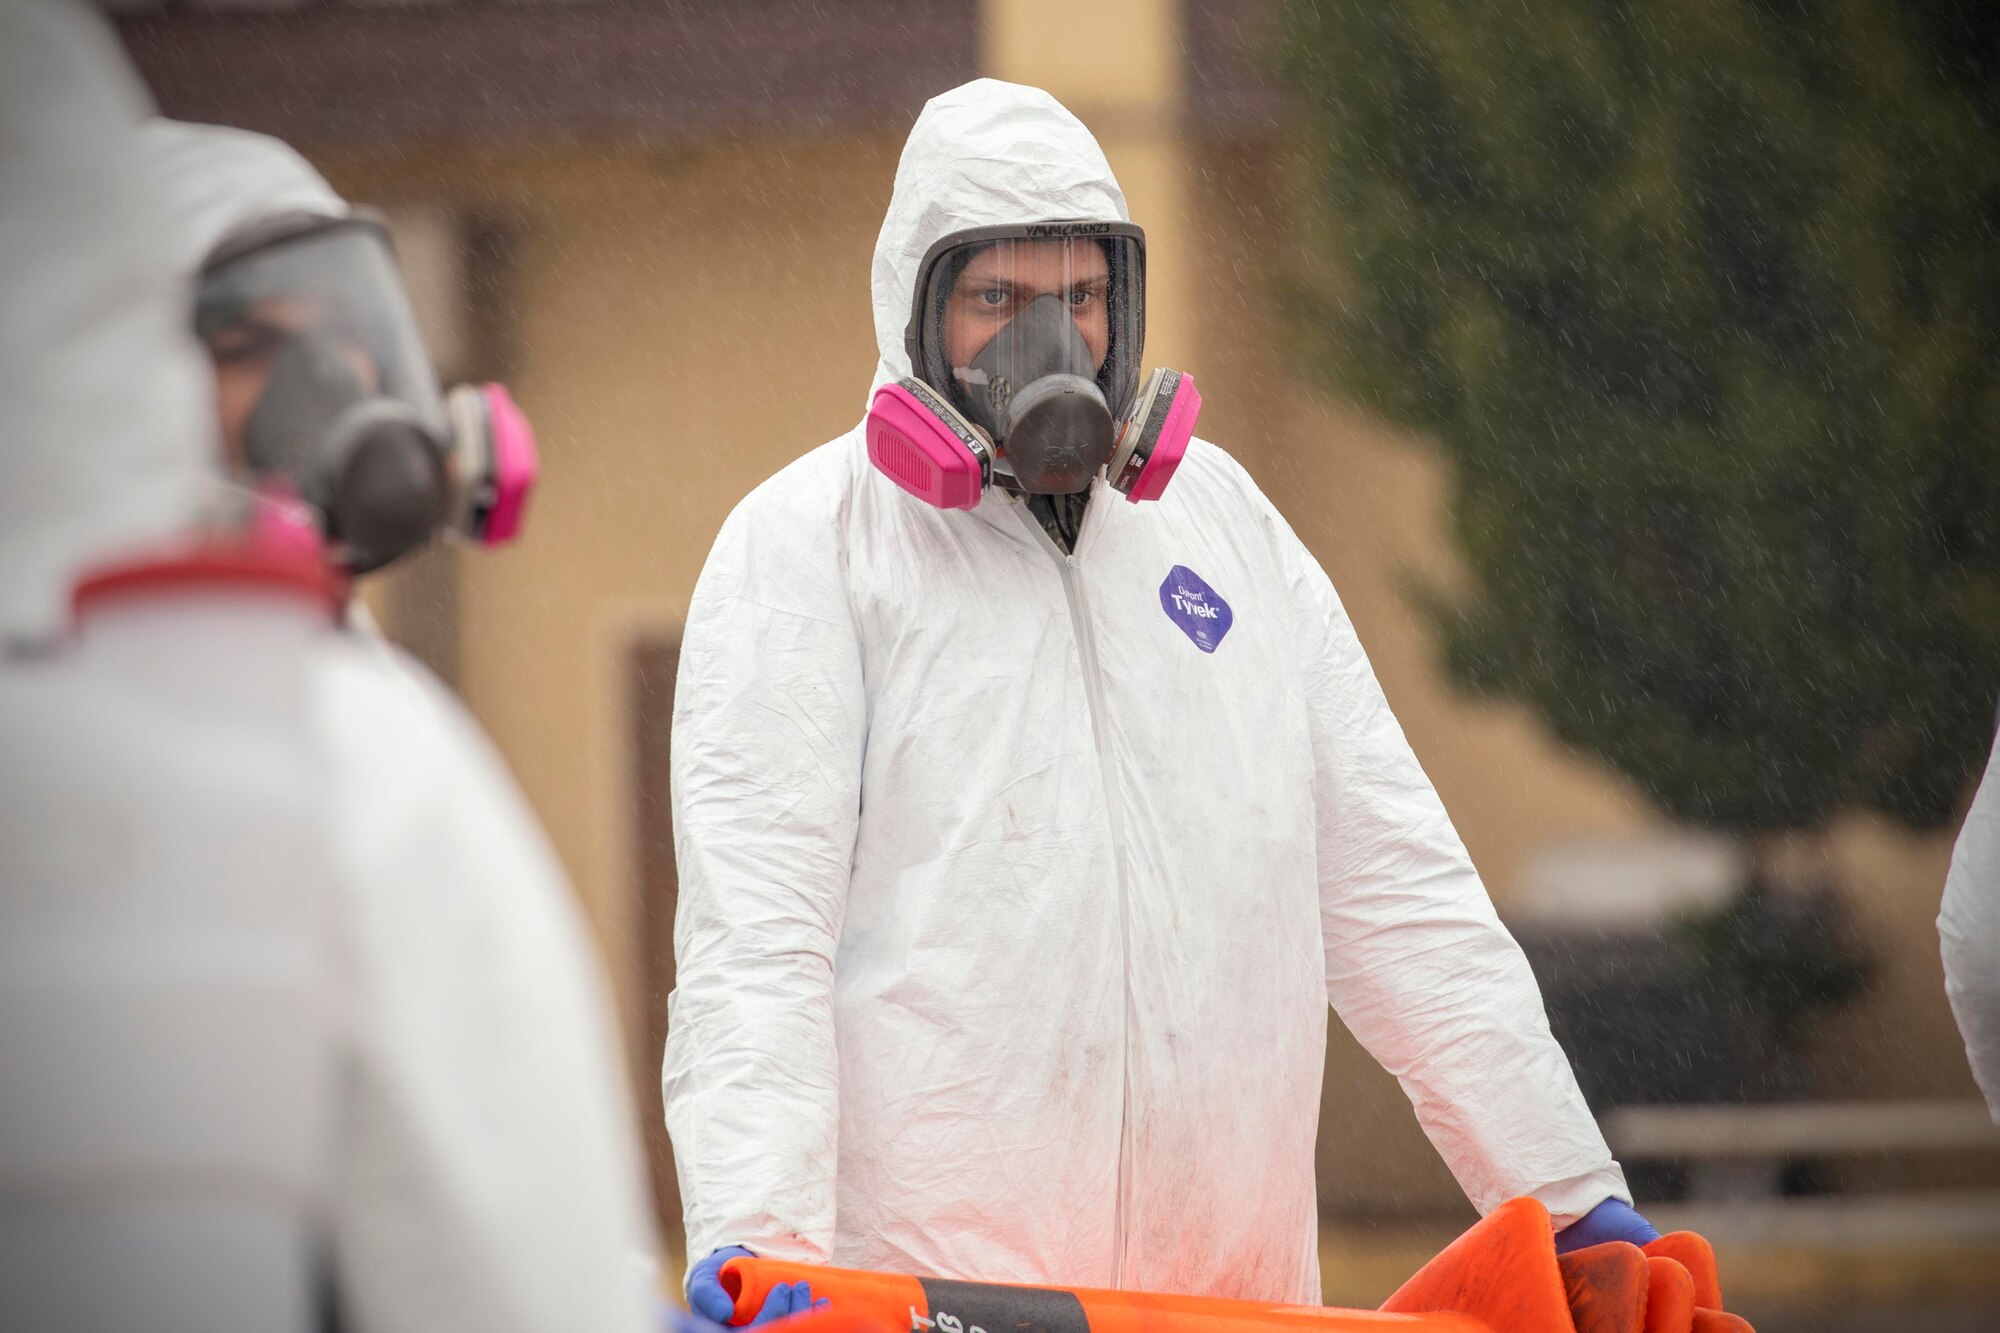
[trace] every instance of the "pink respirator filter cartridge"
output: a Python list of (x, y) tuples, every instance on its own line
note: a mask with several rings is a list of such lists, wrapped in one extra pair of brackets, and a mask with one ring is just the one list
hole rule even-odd
[[(1149, 384), (1144, 395), (1145, 407), (1133, 428), (1143, 432), (1139, 445), (1144, 463), (1126, 492), (1129, 502), (1158, 501), (1184, 458), (1203, 403), (1192, 376), (1183, 372), (1155, 371), (1156, 384)], [(1164, 404), (1156, 399), (1161, 390), (1167, 395)]]
[(934, 506), (946, 509), (971, 509), (977, 505), (990, 475), (990, 455), (985, 444), (961, 416), (918, 380), (906, 379), (879, 388), (874, 396), (866, 424), (867, 453), (874, 466), (904, 490)]
[(491, 450), (491, 503), (478, 537), (487, 548), (509, 543), (518, 534), (539, 470), (538, 449), (532, 427), (503, 384), (488, 383), (480, 387), (485, 402)]

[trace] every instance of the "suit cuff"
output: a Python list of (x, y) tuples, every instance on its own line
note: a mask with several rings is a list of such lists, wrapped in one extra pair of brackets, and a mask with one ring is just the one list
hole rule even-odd
[(1632, 1197), (1621, 1168), (1613, 1161), (1604, 1167), (1579, 1176), (1541, 1186), (1531, 1191), (1529, 1196), (1542, 1203), (1548, 1210), (1555, 1230), (1560, 1231), (1578, 1221), (1607, 1199), (1616, 1199), (1628, 1205), (1632, 1205)]

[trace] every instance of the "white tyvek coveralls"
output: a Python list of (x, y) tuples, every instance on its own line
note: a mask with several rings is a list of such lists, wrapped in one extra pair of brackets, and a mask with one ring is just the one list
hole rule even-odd
[[(0, 667), (0, 1199), (0, 1323), (45, 1329), (283, 1330), (316, 1326), (321, 1292), (332, 1292), (344, 1326), (364, 1330), (650, 1328), (650, 1294), (635, 1256), (652, 1245), (638, 1195), (642, 1177), (610, 1022), (581, 921), (530, 813), (477, 730), (442, 690), (378, 642), (333, 630), (325, 604), (186, 583), (110, 601), (86, 615), (74, 637)], [(18, 109), (48, 108), (48, 155), (0, 163), (6, 286), (47, 275), (31, 306), (9, 305), (0, 374), (8, 472), (55, 480), (35, 544), (67, 552), (63, 570), (36, 561), (40, 587), (9, 586), (10, 637), (46, 637), (75, 569), (185, 528), (214, 476), (209, 374), (185, 333), (189, 302), (131, 142), (131, 116), (85, 145), (72, 136), (105, 97), (110, 59), (54, 61), (48, 35), (12, 31), (48, 20), (50, 4), (0, 7), (0, 88), (12, 136)], [(130, 501), (116, 489), (144, 465), (183, 482)]]
[(1995, 747), (1955, 844), (1943, 894), (1938, 924), (1947, 993), (1967, 1049), (1969, 1063), (1996, 1121), (2000, 1121), (2000, 748)]
[[(1393, 717), (1329, 580), (1241, 468), (1217, 447), (1196, 441), (1161, 503), (1132, 505), (1099, 482), (1073, 557), (1065, 557), (1020, 503), (994, 491), (971, 513), (931, 509), (871, 469), (859, 428), (794, 462), (747, 497), (722, 527), (693, 598), (682, 649), (674, 732), (678, 971), (663, 1078), (692, 1255), (732, 1242), (781, 1257), (954, 1277), (1119, 1287), (1318, 1302), (1314, 1157), (1329, 998), (1370, 1051), (1400, 1078), (1430, 1136), (1480, 1209), (1533, 1193), (1564, 1223), (1626, 1189), (1547, 1027), (1538, 990)], [(1090, 134), (1044, 93), (983, 79), (931, 101), (909, 135), (873, 266), (880, 381), (908, 372), (903, 341), (920, 256), (946, 233), (984, 224), (1127, 216), (1123, 198)], [(1234, 614), (1221, 645), (1204, 653), (1163, 610), (1162, 584), (1178, 566), (1196, 572)]]

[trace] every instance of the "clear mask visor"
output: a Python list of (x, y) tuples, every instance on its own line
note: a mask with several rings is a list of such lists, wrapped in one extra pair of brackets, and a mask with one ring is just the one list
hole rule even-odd
[(390, 405), (438, 442), (447, 438), (448, 424), (443, 398), (402, 286), (386, 234), (372, 219), (350, 218), (309, 228), (221, 259), (202, 274), (194, 324), (216, 367), (218, 413), (230, 459), (262, 470), (289, 471), (302, 464), (330, 422), (364, 402)]
[(1114, 417), (1128, 407), (1136, 390), (1143, 333), (1143, 237), (1136, 226), (1108, 223), (1044, 224), (1007, 228), (983, 228), (946, 239), (927, 256), (919, 281), (911, 350), (914, 372), (990, 434), (1003, 435), (1010, 401), (1037, 379), (1061, 374), (1093, 381)]

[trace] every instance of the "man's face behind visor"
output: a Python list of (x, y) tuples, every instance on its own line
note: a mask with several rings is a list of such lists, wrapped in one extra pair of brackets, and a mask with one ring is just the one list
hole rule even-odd
[(252, 413), (262, 399), (279, 356), (289, 348), (315, 339), (338, 373), (351, 378), (359, 393), (380, 394), (383, 380), (376, 360), (358, 339), (341, 333), (323, 301), (302, 297), (273, 297), (253, 302), (229, 324), (211, 331), (206, 342), (215, 368), (218, 417), (229, 463), (240, 468), (245, 462), (245, 436)]
[(1109, 302), (1110, 263), (1103, 247), (1091, 240), (999, 241), (976, 248), (952, 283), (943, 314), (945, 356), (951, 368), (966, 368), (1034, 299), (1047, 295), (1060, 300), (1090, 353), (1090, 374), (1100, 374), (1110, 343)]
[(363, 573), (426, 541), (440, 520), (445, 497), (448, 420), (383, 230), (369, 218), (297, 219), (286, 216), (225, 244), (202, 271), (194, 322), (215, 366), (219, 425), (230, 464), (260, 479), (283, 479), (320, 513), (341, 562)]
[[(330, 410), (333, 397), (398, 399), (426, 426), (443, 429), (443, 405), (385, 240), (376, 225), (353, 221), (308, 225), (292, 236), (279, 226), (268, 241), (252, 235), (241, 254), (226, 253), (204, 269), (198, 294), (195, 329), (209, 348), (217, 373), (218, 412), (230, 458), (256, 467), (281, 467), (295, 459), (320, 421), (307, 419), (305, 409)], [(272, 391), (296, 386), (316, 386), (321, 392), (290, 395), (311, 402), (272, 402)]]
[(1143, 332), (1143, 232), (1131, 224), (1082, 221), (980, 227), (945, 237), (927, 254), (920, 269), (907, 342), (914, 374), (942, 394), (998, 447), (999, 471), (1019, 489), (1048, 495), (1084, 490), (1110, 452), (1114, 419), (1129, 407), (1136, 389)]

